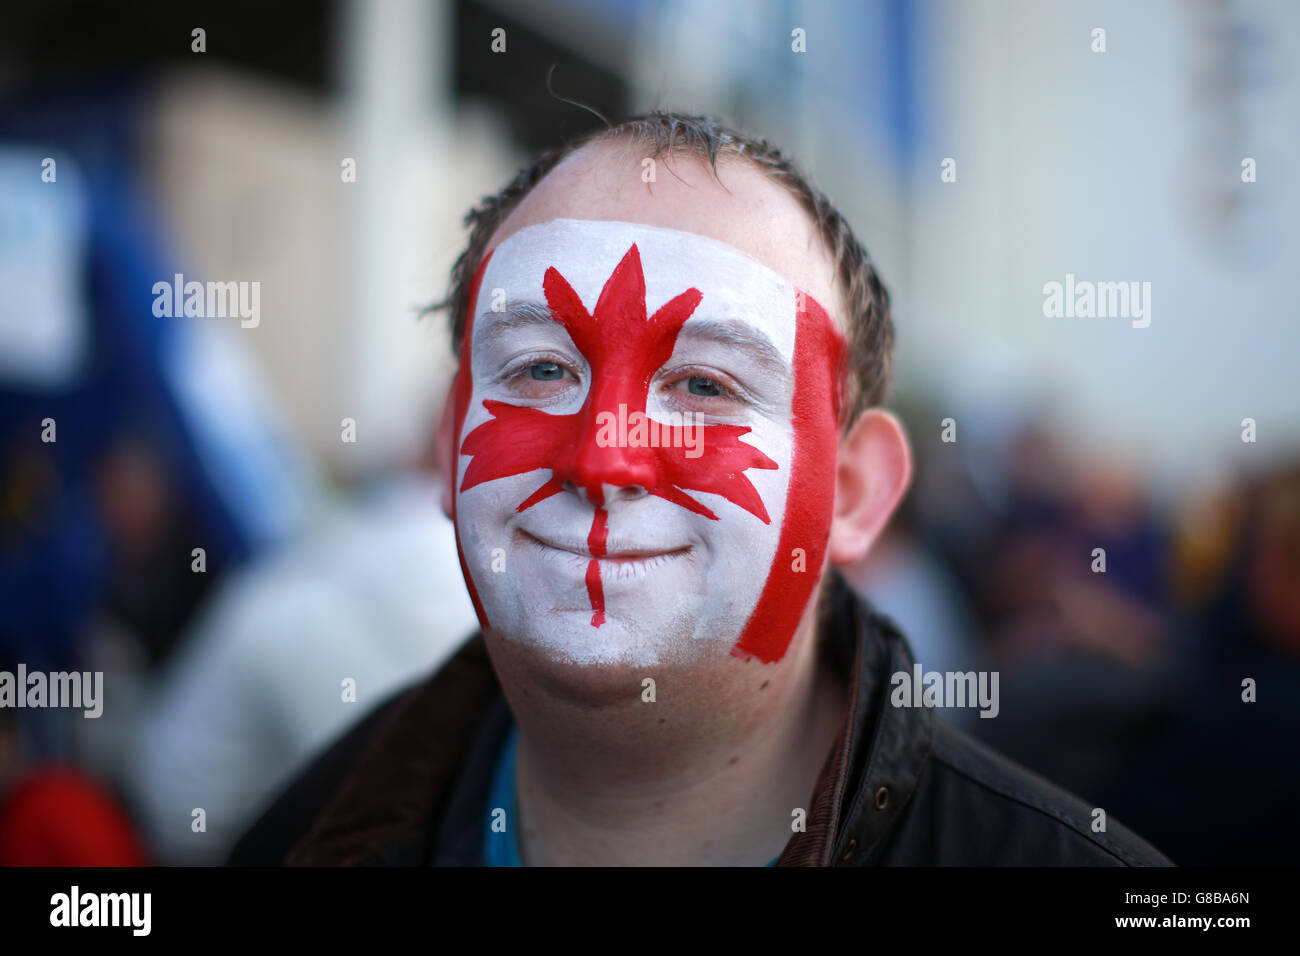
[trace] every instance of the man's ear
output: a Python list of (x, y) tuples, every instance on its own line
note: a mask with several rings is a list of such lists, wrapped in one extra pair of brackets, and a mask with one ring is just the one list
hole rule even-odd
[(436, 436), (437, 469), (442, 479), (441, 505), (448, 518), (453, 519), (453, 503), (452, 496), (457, 474), (457, 457), (455, 445), (455, 393), (454, 384), (448, 389), (443, 405)]
[(835, 502), (828, 545), (828, 560), (835, 565), (850, 565), (862, 560), (875, 542), (906, 491), (911, 478), (912, 462), (910, 446), (902, 426), (894, 415), (882, 409), (869, 409), (861, 415), (840, 444), (837, 469)]

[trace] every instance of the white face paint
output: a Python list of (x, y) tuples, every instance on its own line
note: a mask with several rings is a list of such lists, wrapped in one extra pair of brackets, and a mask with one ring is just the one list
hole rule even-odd
[[(581, 665), (683, 662), (727, 654), (750, 618), (772, 567), (786, 505), (793, 441), (792, 406), (796, 289), (781, 276), (729, 245), (692, 233), (621, 222), (557, 220), (519, 230), (496, 249), (484, 271), (471, 313), (471, 396), (459, 440), (457, 522), (463, 556), (488, 623), (506, 638), (542, 648), (553, 658)], [(693, 288), (700, 298), (674, 339), (665, 338), (672, 358), (645, 373), (650, 382), (625, 373), (634, 350), (644, 365), (647, 348), (630, 349), (647, 320), (605, 309), (586, 335), (572, 335), (548, 306), (547, 270), (556, 270), (590, 314), (634, 244), (644, 273), (646, 317)], [(672, 432), (688, 444), (675, 472), (638, 471), (629, 445), (657, 441), (649, 426), (637, 435), (635, 413), (601, 405), (639, 391), (648, 417), (660, 423), (699, 416), (700, 427)], [(569, 454), (603, 422), (600, 450), (562, 466), (557, 452), (543, 463), (530, 460), (558, 419), (539, 416), (574, 416), (571, 437), (555, 447)], [(602, 506), (607, 516), (605, 555), (600, 557), (594, 523)], [(720, 450), (729, 425), (750, 429), (730, 442), (732, 469)], [(517, 509), (553, 479), (555, 492)], [(603, 599), (603, 621), (593, 624), (597, 599)], [(485, 401), (531, 410), (521, 416)], [(690, 438), (703, 438), (702, 452), (691, 453)], [(757, 493), (760, 505), (741, 487), (746, 479)], [(586, 355), (574, 337), (587, 341)]]

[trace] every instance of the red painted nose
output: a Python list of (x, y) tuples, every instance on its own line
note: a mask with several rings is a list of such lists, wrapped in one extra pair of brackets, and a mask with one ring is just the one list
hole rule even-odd
[(597, 415), (592, 415), (584, 425), (578, 446), (567, 451), (555, 469), (555, 477), (567, 485), (583, 489), (592, 503), (598, 507), (604, 504), (603, 490), (607, 485), (618, 489), (639, 488), (648, 493), (660, 488), (662, 471), (653, 447), (629, 447), (621, 441), (616, 429), (597, 427)]

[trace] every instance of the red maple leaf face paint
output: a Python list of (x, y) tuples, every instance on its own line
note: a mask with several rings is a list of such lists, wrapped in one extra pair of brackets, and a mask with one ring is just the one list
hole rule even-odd
[(463, 564), (483, 625), (579, 664), (685, 661), (723, 650), (768, 661), (781, 658), (820, 575), (833, 494), (839, 337), (823, 312), (775, 273), (726, 244), (697, 235), (631, 224), (559, 220), (522, 230), (501, 245), (481, 271), (457, 386), (459, 462), (456, 520)]

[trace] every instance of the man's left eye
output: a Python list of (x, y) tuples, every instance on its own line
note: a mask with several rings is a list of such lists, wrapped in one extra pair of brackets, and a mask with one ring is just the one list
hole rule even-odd
[(733, 383), (721, 376), (684, 371), (668, 383), (665, 398), (683, 410), (693, 410), (702, 413), (732, 413), (745, 404), (742, 394)]
[(718, 381), (702, 376), (691, 376), (688, 381), (688, 391), (692, 394), (707, 397), (718, 397), (726, 394), (726, 390)]
[(537, 362), (528, 367), (531, 378), (538, 381), (553, 381), (563, 378), (565, 369), (557, 363), (553, 362)]

